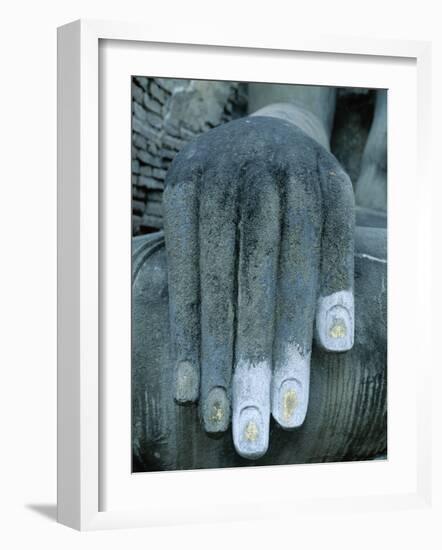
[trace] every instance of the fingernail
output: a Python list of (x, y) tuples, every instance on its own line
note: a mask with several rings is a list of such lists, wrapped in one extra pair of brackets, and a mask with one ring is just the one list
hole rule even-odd
[(250, 459), (256, 459), (264, 455), (268, 447), (268, 419), (266, 424), (264, 419), (257, 407), (245, 407), (240, 413), (236, 433), (234, 436), (235, 446), (237, 451), (242, 457)]
[(220, 387), (214, 387), (209, 393), (203, 404), (203, 421), (206, 432), (213, 433), (222, 432), (226, 431), (229, 425), (230, 413), (230, 408), (229, 403), (225, 389)]
[(178, 403), (194, 402), (198, 399), (199, 391), (199, 372), (196, 366), (188, 361), (182, 361), (177, 363), (176, 370), (176, 377), (175, 398)]
[(270, 395), (271, 370), (270, 363), (266, 362), (255, 363), (247, 361), (239, 361), (235, 368), (232, 383), (232, 430), (234, 446), (238, 454), (244, 458), (251, 459), (257, 459), (264, 455), (268, 449), (269, 441)]
[(300, 353), (299, 346), (293, 345), (288, 345), (283, 355), (275, 366), (272, 383), (272, 415), (281, 427), (285, 429), (291, 429), (296, 428), (302, 425), (305, 419), (307, 412), (309, 397), (310, 363), (311, 352), (306, 352)]
[(351, 340), (351, 319), (348, 311), (343, 306), (334, 306), (327, 311), (326, 329), (329, 349), (343, 350), (350, 349), (352, 345)]
[(353, 293), (349, 291), (340, 291), (319, 300), (316, 319), (317, 335), (320, 345), (330, 351), (346, 351), (352, 348), (354, 340), (354, 304)]

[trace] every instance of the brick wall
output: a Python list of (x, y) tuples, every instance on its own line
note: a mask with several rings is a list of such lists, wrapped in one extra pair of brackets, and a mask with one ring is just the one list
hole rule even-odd
[(152, 78), (137, 76), (132, 78), (132, 219), (134, 235), (155, 231), (162, 228), (162, 195), (166, 172), (173, 158), (182, 147), (201, 133), (228, 121), (245, 115), (247, 105), (245, 85), (239, 83)]

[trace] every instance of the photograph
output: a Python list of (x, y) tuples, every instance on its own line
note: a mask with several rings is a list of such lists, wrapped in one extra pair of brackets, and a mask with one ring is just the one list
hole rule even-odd
[(2, 34), (4, 58), (2, 191), (3, 329), (2, 458), (3, 548), (49, 550), (144, 548), (190, 550), (265, 550), (289, 546), (331, 550), (442, 550), (442, 477), (437, 466), (442, 462), (442, 372), (438, 342), (442, 305), (442, 232), (439, 137), (442, 124), (442, 36), (436, 1), (399, 6), (374, 0), (363, 12), (348, 0), (265, 4), (241, 2), (112, 2), (99, 0), (34, 3), (27, 0), (7, 4)]
[(131, 435), (132, 473), (379, 460), (387, 460), (387, 90), (294, 84), (197, 80), (135, 75), (131, 76), (131, 172), (132, 244), (131, 361)]

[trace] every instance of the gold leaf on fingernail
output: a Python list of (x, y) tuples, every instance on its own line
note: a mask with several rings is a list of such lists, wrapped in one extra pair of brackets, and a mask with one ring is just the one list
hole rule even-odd
[(345, 323), (340, 319), (338, 319), (333, 322), (333, 324), (330, 329), (329, 333), (331, 337), (336, 339), (338, 338), (342, 338), (346, 336), (347, 331)]
[(249, 421), (246, 426), (244, 433), (245, 439), (248, 441), (254, 442), (257, 439), (259, 432), (258, 428), (255, 422), (251, 421)]
[(223, 419), (224, 415), (223, 407), (222, 407), (220, 402), (218, 401), (217, 401), (213, 404), (210, 419), (213, 422), (219, 422)]
[(290, 420), (296, 407), (297, 407), (298, 401), (297, 395), (294, 389), (289, 389), (291, 390), (286, 391), (283, 397), (283, 417), (286, 421)]

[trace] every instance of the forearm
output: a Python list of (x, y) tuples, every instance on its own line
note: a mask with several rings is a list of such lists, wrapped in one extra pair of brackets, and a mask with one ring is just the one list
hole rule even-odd
[(336, 102), (336, 88), (316, 86), (286, 85), (275, 84), (271, 86), (267, 84), (251, 83), (248, 87), (248, 109), (249, 115), (259, 110), (272, 105), (282, 103), (292, 105), (301, 109), (312, 115), (322, 126), (327, 139), (329, 141), (333, 124)]
[(329, 139), (323, 123), (311, 112), (298, 105), (287, 103), (274, 103), (260, 109), (250, 116), (266, 116), (280, 119), (293, 124), (305, 132), (310, 137), (316, 141), (327, 150), (330, 151)]

